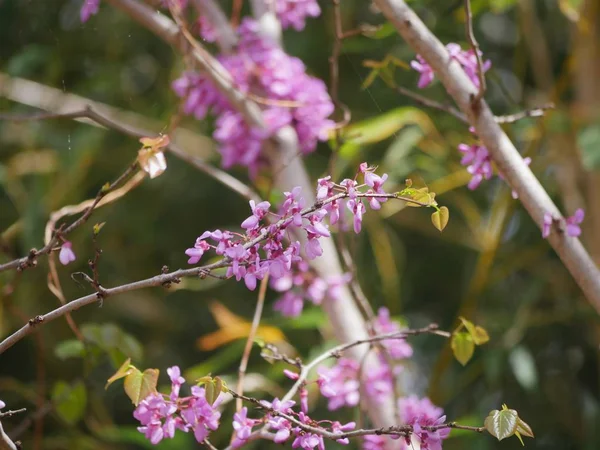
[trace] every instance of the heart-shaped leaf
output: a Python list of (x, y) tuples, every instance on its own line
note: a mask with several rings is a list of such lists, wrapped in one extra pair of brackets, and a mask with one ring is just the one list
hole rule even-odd
[(475, 345), (471, 336), (469, 332), (459, 332), (453, 334), (451, 341), (451, 347), (453, 351), (455, 357), (464, 367), (471, 358), (474, 352)]
[(119, 379), (123, 378), (127, 376), (135, 369), (131, 364), (131, 360), (129, 357), (119, 368), (116, 373), (109, 378), (106, 383), (105, 388), (106, 389), (115, 381)]
[(447, 226), (449, 219), (449, 211), (447, 207), (443, 206), (433, 213), (431, 217), (433, 225), (441, 232)]
[(504, 409), (502, 410), (492, 410), (484, 422), (484, 426), (488, 432), (499, 440), (501, 440), (514, 435), (517, 430), (518, 420), (519, 420), (517, 411), (510, 409)]
[(158, 380), (159, 373), (159, 369), (147, 369), (142, 373), (139, 369), (135, 368), (131, 372), (125, 379), (124, 386), (125, 391), (135, 406), (149, 395), (155, 392)]

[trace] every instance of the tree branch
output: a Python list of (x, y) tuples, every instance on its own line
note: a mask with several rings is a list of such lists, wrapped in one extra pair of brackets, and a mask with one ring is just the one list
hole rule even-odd
[[(458, 63), (451, 58), (442, 43), (431, 33), (420, 19), (403, 0), (373, 0), (376, 4), (410, 46), (428, 62), (449, 93), (474, 127), (478, 135), (512, 188), (517, 192), (522, 203), (536, 224), (541, 228), (544, 214), (548, 212), (556, 217), (561, 217), (558, 209), (542, 186), (524, 162), (521, 156), (510, 140), (497, 123), (493, 114), (485, 101), (480, 102), (477, 115), (473, 110), (470, 102), (477, 94), (472, 84)], [(564, 235), (557, 230), (553, 230), (548, 239), (596, 311), (600, 313), (600, 272), (578, 239)]]

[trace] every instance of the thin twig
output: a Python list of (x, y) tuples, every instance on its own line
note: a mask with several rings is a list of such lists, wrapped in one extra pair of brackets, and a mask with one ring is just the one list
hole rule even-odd
[(410, 90), (403, 87), (394, 85), (395, 86), (389, 86), (397, 92), (425, 106), (449, 113), (463, 122), (468, 123), (467, 117), (457, 109), (452, 106), (438, 102), (416, 93)]
[(527, 110), (522, 111), (514, 114), (501, 116), (496, 116), (495, 119), (496, 123), (503, 124), (507, 124), (516, 122), (525, 118), (529, 118), (540, 117), (544, 116), (546, 111), (556, 108), (553, 103), (549, 103), (538, 107)]
[[(256, 332), (260, 324), (269, 278), (269, 273), (261, 281), (257, 302), (250, 331), (246, 341), (238, 372), (238, 379), (236, 387), (236, 390), (242, 394), (244, 390), (243, 385), (245, 375)], [(236, 402), (236, 410), (239, 412), (242, 407), (242, 402), (240, 398)]]
[(0, 419), (13, 417), (11, 416), (24, 412), (28, 409), (24, 408), (19, 408), (21, 409), (13, 410), (9, 410), (4, 412), (0, 412)]
[(479, 89), (477, 94), (473, 97), (472, 102), (474, 108), (484, 96), (486, 89), (486, 83), (485, 74), (483, 68), (483, 63), (478, 43), (475, 37), (473, 29), (473, 17), (471, 7), (471, 0), (465, 0), (466, 26), (466, 37), (473, 50), (477, 63), (477, 67), (479, 83)]
[(47, 244), (39, 250), (33, 248), (27, 256), (5, 263), (0, 265), (0, 272), (11, 269), (16, 269), (20, 271), (24, 270), (37, 264), (37, 257), (47, 254), (54, 250), (54, 249), (60, 241), (61, 237), (67, 235), (77, 228), (86, 223), (96, 207), (105, 196), (115, 189), (137, 169), (137, 161), (129, 166), (115, 181), (102, 187), (98, 192), (96, 196), (89, 206), (84, 210), (82, 215), (71, 224), (64, 228), (60, 228), (55, 232)]
[[(276, 417), (280, 417), (288, 421), (305, 432), (313, 434), (336, 441), (340, 439), (349, 438), (353, 438), (370, 435), (387, 435), (404, 437), (409, 436), (413, 433), (414, 429), (412, 425), (396, 425), (387, 427), (368, 429), (362, 429), (344, 432), (332, 432), (320, 427), (312, 425), (312, 423), (318, 424), (318, 421), (312, 421), (308, 424), (299, 420), (294, 416), (272, 409), (257, 399), (242, 395), (231, 390), (227, 390), (234, 398), (243, 400), (253, 404), (259, 408), (266, 411), (271, 415)], [(461, 429), (481, 433), (485, 431), (485, 427), (480, 427), (461, 425), (453, 422), (439, 424), (419, 427), (423, 430), (433, 432), (443, 429)]]

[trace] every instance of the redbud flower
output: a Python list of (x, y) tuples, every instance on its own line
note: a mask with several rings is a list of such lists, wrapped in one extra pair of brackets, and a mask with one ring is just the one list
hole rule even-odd
[[(400, 419), (402, 422), (413, 426), (413, 438), (417, 439), (420, 444), (420, 448), (431, 450), (441, 450), (441, 441), (449, 435), (450, 429), (440, 429), (434, 432), (422, 430), (422, 427), (438, 425), (445, 422), (442, 409), (436, 406), (427, 398), (420, 399), (414, 395), (411, 396), (399, 399), (398, 404)], [(402, 448), (407, 450), (411, 449), (412, 445), (402, 440), (403, 444)]]
[(83, 24), (93, 15), (97, 14), (99, 9), (100, 0), (83, 0), (83, 4), (80, 10), (80, 19)]
[(354, 218), (353, 223), (354, 230), (356, 234), (360, 233), (362, 224), (362, 220), (363, 214), (367, 211), (364, 205), (360, 199), (350, 199), (347, 203), (347, 207), (352, 213)]
[[(391, 339), (389, 340), (385, 340), (381, 342), (382, 346), (386, 348), (390, 355), (394, 359), (399, 359), (410, 358), (413, 353), (413, 349), (407, 342), (405, 339)], [(395, 322), (391, 320), (389, 310), (383, 307), (378, 310), (378, 315), (373, 324), (375, 330), (377, 334), (388, 334), (402, 331), (402, 328)]]
[(72, 249), (72, 243), (69, 241), (65, 241), (62, 246), (59, 253), (59, 260), (63, 265), (67, 265), (71, 262), (75, 261), (76, 257)]
[(543, 217), (542, 230), (542, 236), (544, 239), (548, 237), (550, 235), (551, 229), (554, 219), (551, 213), (549, 212), (545, 212)]
[(256, 420), (247, 418), (247, 407), (243, 407), (240, 411), (234, 414), (233, 427), (235, 431), (236, 437), (236, 442), (234, 442), (234, 447), (237, 447), (243, 445), (245, 440), (249, 438), (252, 432), (252, 427), (256, 425), (259, 422)]
[(198, 263), (201, 258), (206, 251), (210, 249), (210, 246), (204, 239), (198, 238), (193, 248), (188, 248), (184, 253), (189, 256), (188, 264), (194, 264)]
[(303, 309), (304, 302), (302, 297), (296, 293), (292, 291), (288, 291), (277, 301), (273, 307), (273, 309), (280, 312), (283, 316), (290, 317), (296, 317), (300, 315)]
[(434, 77), (434, 73), (431, 67), (420, 55), (416, 55), (416, 60), (411, 61), (410, 66), (415, 70), (420, 73), (420, 75), (417, 86), (421, 89), (426, 87), (433, 81)]
[(322, 367), (318, 368), (319, 377), (317, 381), (321, 394), (328, 399), (328, 409), (333, 411), (345, 406), (353, 407), (357, 405), (360, 399), (360, 384), (358, 380), (360, 367), (358, 362), (348, 358), (340, 358), (335, 365), (330, 368)]
[(283, 28), (293, 27), (297, 31), (301, 31), (305, 26), (305, 21), (306, 17), (318, 17), (321, 12), (320, 8), (316, 0), (276, 0), (274, 4), (275, 6), (275, 10)]
[(363, 450), (386, 450), (386, 445), (389, 441), (389, 438), (385, 436), (375, 435), (367, 435), (363, 437), (363, 444), (362, 446)]
[(0, 401), (0, 409), (2, 409), (6, 407), (5, 401), (4, 403), (1, 399)]
[(257, 227), (262, 219), (268, 212), (270, 207), (270, 203), (266, 201), (260, 202), (257, 206), (254, 200), (250, 200), (250, 205), (253, 215), (248, 218), (242, 222), (241, 227), (245, 229), (253, 229)]
[(174, 401), (178, 398), (181, 385), (185, 383), (185, 379), (181, 376), (181, 372), (179, 366), (174, 366), (167, 369), (167, 374), (169, 375), (172, 385), (172, 391), (170, 395), (171, 400)]
[(484, 179), (489, 180), (492, 176), (493, 172), (491, 164), (491, 158), (488, 151), (484, 146), (474, 145), (469, 146), (465, 144), (459, 144), (458, 148), (464, 155), (461, 160), (461, 164), (467, 166), (467, 171), (473, 176), (468, 184), (468, 188), (471, 190), (475, 190)]
[(579, 225), (584, 219), (585, 213), (583, 209), (580, 208), (576, 210), (575, 215), (566, 218), (565, 223), (566, 221), (566, 227), (565, 231), (568, 236), (576, 237), (581, 234), (581, 229)]
[[(325, 450), (325, 447), (323, 439), (321, 435), (311, 433), (303, 430), (299, 427), (294, 428), (295, 439), (292, 444), (292, 448), (296, 448), (300, 447), (304, 450), (311, 450), (316, 447), (320, 450)], [(298, 416), (299, 420), (303, 423), (308, 425), (312, 425), (312, 420), (307, 415), (302, 412), (300, 412)]]
[[(356, 426), (356, 422), (350, 422), (343, 425), (339, 422), (338, 421), (334, 421), (331, 426), (331, 431), (335, 433), (344, 433), (344, 432), (353, 430)], [(349, 443), (349, 439), (347, 438), (341, 438), (343, 439), (338, 439), (335, 441), (343, 445), (348, 445)]]

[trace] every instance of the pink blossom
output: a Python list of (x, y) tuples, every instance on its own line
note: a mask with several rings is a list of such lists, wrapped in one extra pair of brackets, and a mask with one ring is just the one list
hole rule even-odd
[(360, 384), (358, 379), (360, 366), (357, 361), (347, 358), (340, 358), (334, 366), (327, 368), (322, 366), (318, 368), (319, 377), (317, 383), (320, 389), (322, 395), (328, 399), (328, 410), (336, 410), (345, 406), (352, 407), (357, 405), (360, 399)]
[[(350, 422), (342, 425), (339, 421), (334, 421), (331, 426), (331, 431), (335, 433), (343, 433), (349, 431), (354, 430), (356, 426), (356, 422)], [(337, 442), (343, 445), (349, 445), (349, 438), (343, 438), (341, 439), (336, 439), (336, 443)]]
[(567, 236), (578, 237), (581, 233), (581, 229), (579, 226), (584, 220), (585, 213), (583, 209), (580, 208), (576, 210), (574, 215), (566, 218), (565, 221), (566, 225), (565, 229)]
[[(377, 317), (373, 325), (376, 333), (379, 334), (386, 334), (399, 332), (403, 330), (397, 323), (391, 320), (389, 310), (384, 307), (379, 309)], [(381, 342), (393, 359), (401, 359), (410, 358), (413, 353), (413, 349), (406, 341), (406, 339), (392, 339), (388, 340), (385, 340)]]
[(542, 230), (542, 236), (545, 240), (550, 234), (552, 225), (553, 225), (554, 219), (551, 213), (549, 212), (545, 212), (543, 217)]
[(171, 400), (174, 401), (178, 398), (181, 385), (185, 383), (185, 379), (181, 376), (181, 372), (179, 366), (174, 366), (167, 369), (167, 374), (169, 375), (172, 385), (172, 391), (170, 395)]
[(250, 200), (250, 206), (253, 214), (241, 223), (241, 227), (245, 229), (253, 229), (257, 227), (262, 219), (269, 211), (270, 203), (266, 201), (260, 202), (257, 206), (254, 200)]
[[(295, 438), (292, 444), (292, 448), (296, 448), (300, 447), (304, 450), (311, 450), (315, 448), (315, 446), (319, 450), (325, 450), (325, 447), (323, 439), (321, 435), (311, 433), (303, 430), (299, 426), (293, 429), (295, 436)], [(312, 425), (312, 421), (307, 415), (302, 412), (301, 411), (298, 415), (299, 420), (303, 423), (310, 425)]]
[(292, 291), (288, 291), (276, 302), (273, 308), (274, 310), (278, 311), (283, 315), (287, 317), (296, 317), (300, 315), (303, 309), (304, 302), (302, 297), (296, 293)]
[(256, 425), (259, 422), (256, 420), (247, 418), (247, 408), (243, 407), (241, 410), (234, 414), (233, 427), (236, 436), (236, 440), (233, 447), (237, 447), (243, 445), (245, 441), (249, 438), (252, 432), (252, 427)]
[(350, 199), (347, 203), (347, 207), (352, 214), (354, 218), (353, 223), (354, 230), (357, 235), (361, 230), (363, 214), (366, 212), (366, 208), (360, 199)]
[(297, 31), (301, 31), (305, 26), (305, 19), (308, 17), (318, 17), (321, 12), (320, 8), (316, 0), (275, 0), (275, 10), (283, 28), (293, 27)]
[(367, 435), (363, 437), (363, 444), (362, 446), (363, 450), (385, 450), (387, 445), (390, 441), (389, 437), (378, 435)]
[(188, 248), (184, 253), (190, 257), (188, 260), (188, 264), (197, 264), (205, 252), (210, 249), (210, 245), (204, 240), (199, 237), (196, 241), (193, 248)]
[(82, 23), (87, 22), (91, 16), (97, 14), (99, 9), (100, 0), (83, 0), (82, 6), (80, 10), (80, 19)]
[(475, 190), (484, 179), (489, 180), (492, 176), (493, 172), (491, 162), (491, 158), (488, 151), (484, 146), (476, 145), (469, 146), (465, 144), (459, 144), (458, 148), (464, 155), (461, 160), (461, 164), (467, 166), (467, 171), (473, 176), (468, 184), (468, 188), (471, 190)]
[[(467, 76), (478, 90), (480, 82), (478, 74), (478, 65), (476, 56), (472, 49), (465, 51), (456, 43), (450, 43), (445, 46), (449, 54), (450, 58), (455, 60), (461, 65)], [(416, 60), (411, 61), (410, 65), (415, 70), (420, 73), (420, 77), (418, 83), (419, 88), (427, 87), (434, 79), (434, 72), (430, 65), (420, 55), (416, 55)], [(491, 60), (483, 60), (482, 68), (484, 73), (491, 68)], [(481, 50), (478, 55), (482, 55)]]
[[(442, 409), (436, 406), (427, 398), (420, 399), (414, 395), (399, 399), (398, 404), (400, 419), (402, 422), (413, 426), (413, 438), (418, 439), (421, 448), (429, 450), (441, 450), (441, 441), (449, 435), (450, 430), (447, 427), (434, 432), (425, 430), (421, 427), (430, 426), (434, 426), (445, 422), (445, 417)], [(412, 447), (410, 444), (403, 441), (403, 449), (408, 450)]]
[(63, 265), (67, 265), (71, 262), (75, 261), (76, 257), (75, 254), (72, 249), (72, 243), (69, 241), (65, 241), (62, 246), (59, 253), (59, 260)]

